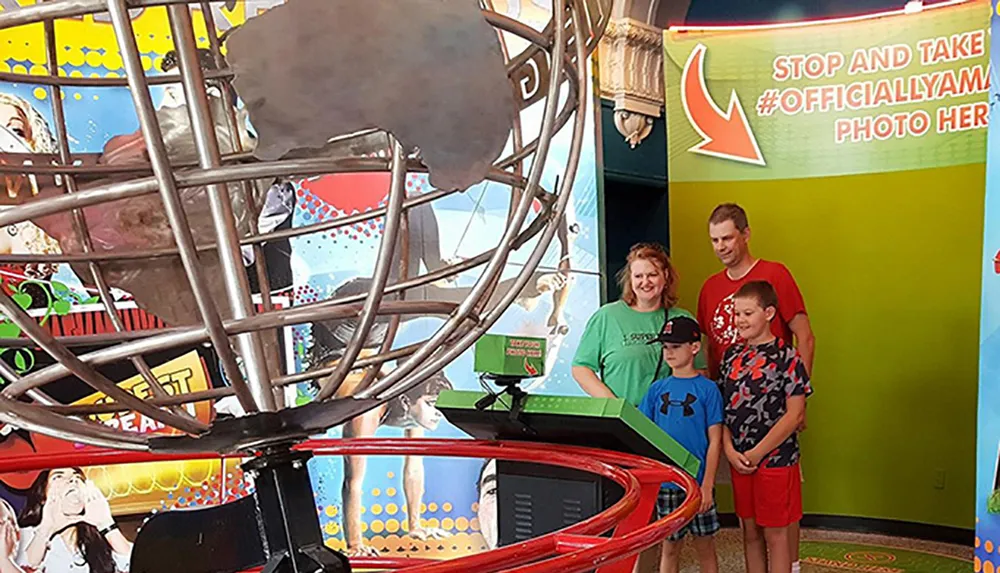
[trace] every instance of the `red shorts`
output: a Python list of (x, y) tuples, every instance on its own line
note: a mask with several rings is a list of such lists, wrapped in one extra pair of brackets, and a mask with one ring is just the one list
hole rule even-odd
[(731, 470), (736, 514), (743, 519), (754, 519), (758, 526), (772, 528), (779, 528), (788, 526), (801, 520), (803, 512), (802, 505), (801, 473), (798, 464), (789, 467), (771, 468), (760, 468), (752, 474), (746, 475)]

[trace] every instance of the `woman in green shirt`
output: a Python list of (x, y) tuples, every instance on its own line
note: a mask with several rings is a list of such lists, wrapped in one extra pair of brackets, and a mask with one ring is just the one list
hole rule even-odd
[[(679, 316), (694, 317), (687, 311), (676, 307), (677, 276), (662, 245), (643, 243), (633, 247), (627, 257), (627, 264), (618, 277), (622, 294), (620, 300), (602, 306), (589, 320), (572, 363), (572, 376), (587, 394), (596, 397), (621, 397), (637, 407), (653, 381), (670, 376), (670, 367), (661, 360), (661, 346), (646, 344), (661, 331), (666, 320)], [(700, 355), (696, 360), (696, 367), (704, 369), (704, 359)]]

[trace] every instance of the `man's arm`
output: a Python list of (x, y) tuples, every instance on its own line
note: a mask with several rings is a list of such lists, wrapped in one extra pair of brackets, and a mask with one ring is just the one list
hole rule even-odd
[(805, 419), (805, 407), (806, 399), (804, 395), (788, 397), (786, 412), (757, 445), (745, 454), (753, 466), (758, 466), (762, 460), (794, 434)]
[(807, 372), (811, 377), (812, 371), (815, 347), (815, 337), (812, 330), (808, 315), (804, 313), (800, 313), (795, 315), (789, 323), (789, 327), (794, 335), (796, 342), (796, 347), (804, 363)]

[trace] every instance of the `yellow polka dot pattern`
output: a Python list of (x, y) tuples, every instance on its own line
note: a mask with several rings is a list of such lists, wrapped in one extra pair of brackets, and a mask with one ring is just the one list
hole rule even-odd
[[(121, 66), (120, 57), (109, 55), (118, 53), (118, 45), (110, 23), (106, 21), (95, 21), (93, 14), (74, 18), (57, 20), (55, 26), (60, 65), (80, 66), (86, 63), (94, 67), (105, 67), (110, 70), (118, 70)], [(164, 54), (174, 48), (165, 6), (158, 6), (133, 10), (133, 26), (140, 53)], [(44, 31), (40, 25), (17, 27), (0, 31), (0, 52), (7, 58), (44, 65), (46, 61)], [(246, 21), (246, 3), (239, 2), (232, 11), (222, 7), (215, 15), (216, 25), (226, 24), (220, 20), (228, 21), (230, 27), (240, 25)], [(204, 18), (200, 10), (196, 9), (191, 12), (195, 33), (200, 47), (208, 47)], [(34, 4), (31, 0), (20, 0), (22, 5)]]

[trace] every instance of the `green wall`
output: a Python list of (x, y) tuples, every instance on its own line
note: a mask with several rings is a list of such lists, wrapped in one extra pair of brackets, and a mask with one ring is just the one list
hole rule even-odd
[[(756, 256), (783, 262), (791, 269), (803, 292), (817, 339), (813, 397), (809, 401), (809, 428), (803, 435), (804, 501), (806, 513), (890, 519), (966, 528), (974, 527), (974, 481), (981, 254), (985, 168), (982, 164), (952, 168), (843, 177), (752, 182), (674, 183), (670, 186), (670, 223), (672, 255), (681, 275), (681, 306), (694, 310), (702, 281), (720, 268), (707, 237), (707, 217), (716, 204), (733, 200), (747, 208), (753, 232), (751, 244)], [(944, 489), (935, 486), (943, 470)], [(722, 490), (720, 501), (730, 497)]]

